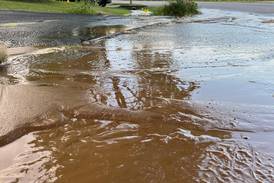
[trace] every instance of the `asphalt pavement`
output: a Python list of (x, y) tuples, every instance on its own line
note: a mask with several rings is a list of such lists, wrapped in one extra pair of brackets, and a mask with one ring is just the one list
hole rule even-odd
[(237, 11), (253, 13), (264, 14), (274, 14), (274, 2), (254, 2), (250, 3), (232, 2), (198, 2), (198, 4), (200, 8), (215, 9), (226, 10), (233, 11)]

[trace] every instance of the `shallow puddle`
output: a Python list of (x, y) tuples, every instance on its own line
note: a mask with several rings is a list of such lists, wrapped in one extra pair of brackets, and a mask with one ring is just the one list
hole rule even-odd
[[(274, 59), (272, 52), (274, 35), (270, 32), (258, 32), (257, 29), (225, 24), (221, 22), (177, 24), (147, 28), (135, 34), (120, 35), (85, 47), (77, 46), (53, 50), (39, 54), (27, 54), (11, 58), (1, 70), (0, 111), (0, 163), (0, 181), (7, 182), (124, 182), (274, 182), (273, 148), (269, 148), (274, 135), (273, 91), (274, 79), (272, 70)], [(118, 31), (122, 31), (123, 27), (118, 26), (109, 30), (102, 27), (81, 30), (76, 34), (87, 35), (94, 34), (105, 35)]]
[(122, 32), (122, 31), (126, 30), (126, 26), (122, 25), (100, 25), (102, 26), (87, 27), (83, 27), (74, 29), (72, 32), (73, 36), (77, 36), (81, 37), (82, 40), (91, 40), (89, 39), (100, 37), (114, 34), (118, 32)]

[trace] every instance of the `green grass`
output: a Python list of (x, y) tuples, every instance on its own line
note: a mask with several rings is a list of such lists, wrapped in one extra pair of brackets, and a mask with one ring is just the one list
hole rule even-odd
[(60, 13), (64, 13), (85, 14), (96, 14), (117, 15), (124, 15), (129, 14), (129, 11), (121, 8), (107, 7), (91, 6), (91, 8), (86, 7), (85, 8), (84, 3), (79, 3), (69, 2), (71, 3), (55, 1), (43, 2), (34, 2), (18, 1), (0, 0), (0, 9), (3, 10), (19, 10), (35, 12), (39, 12)]

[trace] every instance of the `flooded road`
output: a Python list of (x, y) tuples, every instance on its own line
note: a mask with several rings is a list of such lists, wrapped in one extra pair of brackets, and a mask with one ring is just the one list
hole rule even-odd
[[(274, 61), (274, 24), (262, 22), (272, 20), (271, 16), (267, 16), (212, 10), (203, 10), (203, 14), (175, 23), (148, 27), (135, 31), (96, 41), (84, 46), (78, 45), (43, 49), (21, 55), (12, 56), (1, 68), (0, 113), (0, 182), (219, 182), (274, 182), (274, 149), (272, 145), (274, 134), (274, 77), (273, 73)], [(111, 32), (107, 26), (100, 26), (95, 29), (79, 28), (76, 35), (90, 36), (90, 32), (107, 34)], [(114, 29), (119, 31), (125, 27), (116, 24)]]

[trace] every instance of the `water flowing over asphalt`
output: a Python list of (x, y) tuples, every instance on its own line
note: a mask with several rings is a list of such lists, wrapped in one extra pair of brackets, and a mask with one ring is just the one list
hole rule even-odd
[[(203, 14), (165, 25), (151, 26), (104, 39), (88, 42), (83, 46), (77, 45), (75, 41), (73, 46), (47, 48), (39, 46), (29, 53), (11, 56), (1, 68), (0, 115), (0, 182), (182, 182), (274, 182), (274, 149), (272, 145), (274, 134), (274, 79), (273, 75), (274, 59), (273, 51), (274, 45), (274, 26), (271, 16), (265, 16), (215, 10), (203, 10)], [(113, 26), (99, 26), (91, 28), (79, 26), (69, 33), (78, 36), (104, 35), (126, 29), (125, 23), (117, 24)], [(22, 40), (23, 46), (29, 46), (27, 41)]]

